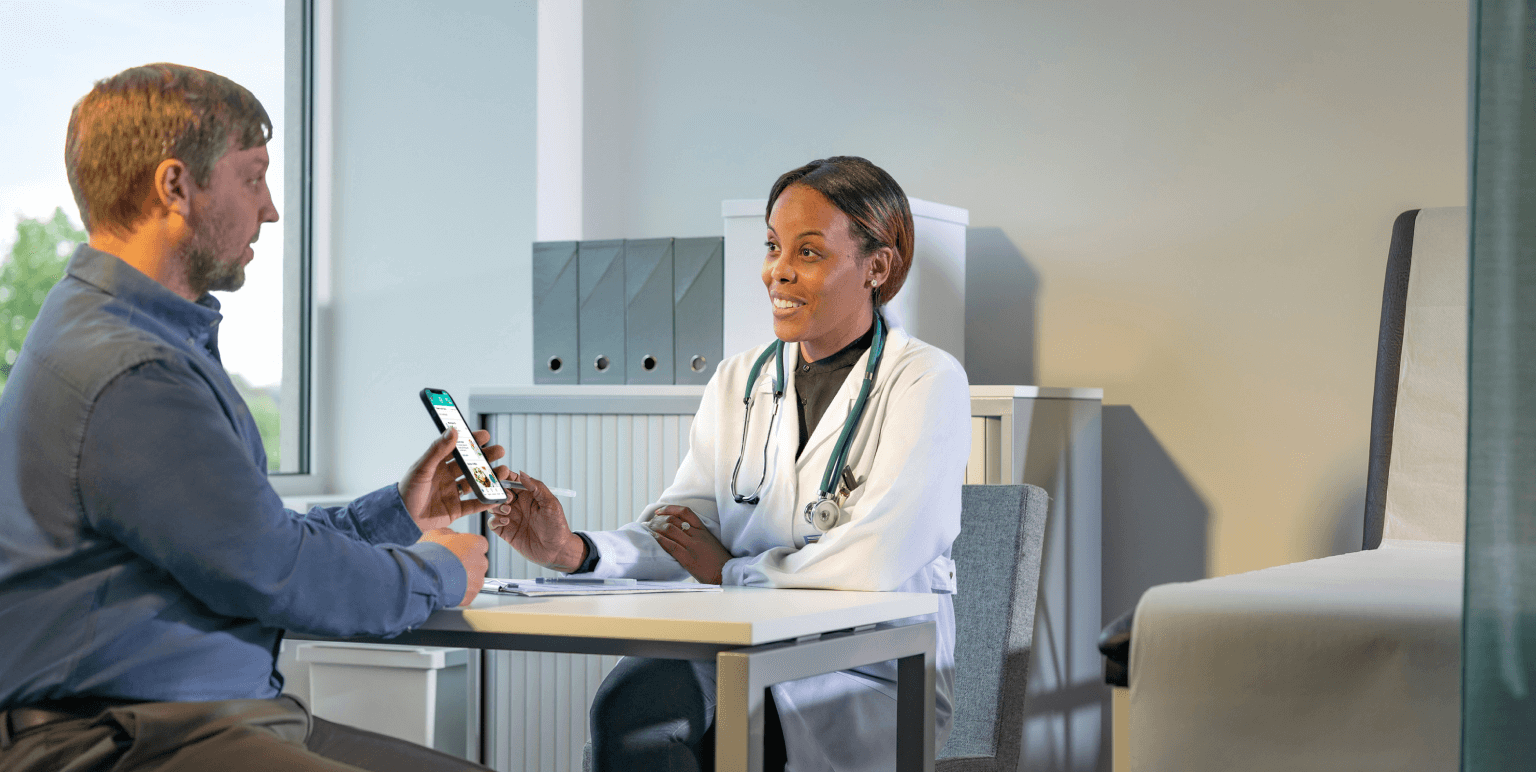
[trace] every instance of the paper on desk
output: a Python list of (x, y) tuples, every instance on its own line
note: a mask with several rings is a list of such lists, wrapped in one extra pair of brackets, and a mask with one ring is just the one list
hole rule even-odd
[(640, 581), (621, 585), (538, 583), (533, 579), (504, 579), (486, 578), (482, 589), (484, 593), (512, 594), (531, 597), (664, 593), (689, 592), (721, 592), (719, 585), (678, 582)]

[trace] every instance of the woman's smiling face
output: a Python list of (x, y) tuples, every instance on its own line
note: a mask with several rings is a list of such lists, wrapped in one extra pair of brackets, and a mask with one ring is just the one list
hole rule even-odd
[(883, 248), (860, 260), (861, 245), (851, 230), (852, 220), (818, 191), (802, 185), (791, 185), (778, 196), (768, 220), (767, 245), (762, 274), (772, 307), (775, 335), (782, 341), (800, 343), (802, 359), (813, 362), (837, 352), (865, 333), (873, 322), (874, 305), (869, 282), (883, 280), (890, 262)]

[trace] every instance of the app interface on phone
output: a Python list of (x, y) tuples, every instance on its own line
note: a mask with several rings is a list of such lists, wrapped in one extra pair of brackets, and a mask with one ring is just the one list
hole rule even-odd
[(470, 430), (448, 393), (428, 392), (430, 402), (443, 424), (456, 430), (456, 448), (468, 467), (482, 494), (487, 498), (500, 499), (505, 497), (505, 493), (495, 478), (490, 465), (479, 448), (475, 443)]

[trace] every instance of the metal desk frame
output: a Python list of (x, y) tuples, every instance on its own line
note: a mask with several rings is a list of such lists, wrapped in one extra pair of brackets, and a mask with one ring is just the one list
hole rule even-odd
[[(898, 662), (896, 739), (899, 772), (934, 772), (936, 624), (931, 621), (905, 625), (882, 624), (751, 646), (611, 637), (499, 633), (472, 630), (462, 616), (449, 611), (435, 613), (425, 626), (385, 641), (358, 639), (395, 645), (448, 647), (634, 656), (670, 659), (715, 659), (718, 666), (716, 721), (716, 769), (720, 772), (762, 772), (765, 688), (779, 683), (894, 659)], [(337, 640), (290, 633), (292, 640)]]

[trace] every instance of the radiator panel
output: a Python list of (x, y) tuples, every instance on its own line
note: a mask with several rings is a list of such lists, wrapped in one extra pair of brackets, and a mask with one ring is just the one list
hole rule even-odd
[[(673, 478), (687, 448), (692, 414), (499, 413), (485, 416), (493, 441), (507, 448), (506, 464), (514, 471), (524, 471), (552, 486), (574, 488), (579, 496), (561, 501), (573, 530), (611, 530), (633, 520), (645, 506), (657, 500)], [(485, 657), (484, 731), (485, 763), (500, 772), (573, 772), (580, 770), (583, 747), (587, 740), (587, 705), (618, 657), (528, 652), (486, 652)], [(507, 579), (558, 575), (528, 562), (501, 540), (491, 536), (490, 575)]]

